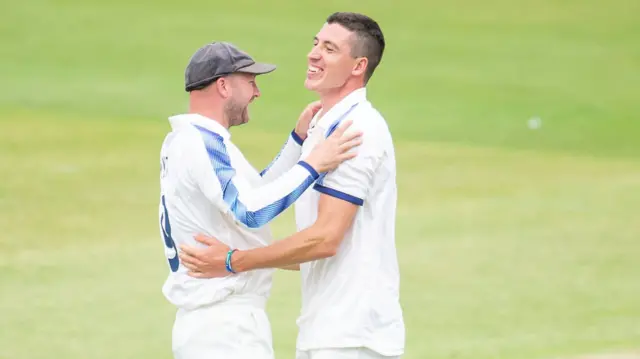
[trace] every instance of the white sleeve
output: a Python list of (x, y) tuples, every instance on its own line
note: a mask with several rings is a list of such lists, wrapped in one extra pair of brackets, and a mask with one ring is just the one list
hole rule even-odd
[(298, 199), (303, 192), (313, 184), (320, 175), (309, 165), (303, 161), (299, 161), (275, 181), (263, 185), (259, 187), (252, 187), (238, 175), (231, 164), (223, 139), (220, 135), (202, 128), (198, 128), (204, 145), (193, 162), (193, 176), (198, 186), (207, 198), (218, 207), (221, 211), (232, 214), (238, 222), (249, 228), (258, 228), (264, 226), (280, 214)]
[(292, 131), (282, 149), (274, 159), (260, 174), (266, 182), (264, 183), (270, 182), (279, 177), (296, 164), (299, 160), (301, 155), (303, 141), (294, 131)]
[[(357, 156), (341, 164), (334, 171), (321, 175), (314, 186), (314, 189), (322, 193), (341, 199), (359, 206), (363, 205), (364, 201), (373, 185), (374, 175), (381, 161), (382, 155), (382, 151), (378, 143), (371, 133), (363, 132), (363, 144), (353, 150), (357, 151)], [(346, 132), (350, 132), (356, 129), (350, 129)]]

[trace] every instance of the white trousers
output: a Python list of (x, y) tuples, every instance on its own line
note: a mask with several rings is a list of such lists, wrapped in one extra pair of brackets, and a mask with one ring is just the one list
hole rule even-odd
[(384, 356), (366, 348), (336, 348), (334, 349), (322, 349), (306, 351), (297, 351), (296, 359), (399, 359), (401, 356)]
[(173, 329), (172, 342), (173, 355), (175, 359), (274, 359), (271, 328), (265, 309), (266, 298), (258, 297), (236, 297), (207, 307), (190, 310), (178, 309)]

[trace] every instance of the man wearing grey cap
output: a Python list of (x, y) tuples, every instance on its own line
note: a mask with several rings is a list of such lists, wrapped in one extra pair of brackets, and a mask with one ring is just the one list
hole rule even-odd
[(270, 324), (265, 311), (265, 305), (270, 291), (273, 269), (252, 271), (227, 278), (201, 279), (191, 277), (180, 261), (177, 251), (180, 245), (204, 246), (193, 239), (199, 232), (214, 236), (233, 248), (248, 249), (268, 246), (272, 240), (268, 223), (296, 201), (322, 174), (334, 170), (340, 163), (356, 156), (348, 150), (360, 144), (359, 133), (342, 136), (349, 124), (341, 127), (302, 159), (301, 150), (311, 118), (319, 109), (318, 104), (311, 104), (304, 110), (282, 149), (271, 164), (261, 172), (256, 171), (232, 141), (229, 128), (249, 122), (248, 105), (260, 95), (255, 76), (275, 71), (275, 65), (259, 63), (230, 43), (214, 42), (201, 47), (191, 58), (185, 72), (185, 89), (189, 94), (189, 112), (168, 118), (173, 129), (166, 136), (161, 149), (161, 192), (159, 208), (160, 230), (170, 271), (163, 287), (163, 294), (177, 309), (173, 330), (172, 345), (174, 357), (178, 359), (221, 358), (273, 359)]

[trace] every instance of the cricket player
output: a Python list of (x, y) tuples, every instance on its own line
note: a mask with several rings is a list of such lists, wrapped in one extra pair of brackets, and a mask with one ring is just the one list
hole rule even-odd
[(322, 108), (312, 121), (302, 152), (307, 154), (314, 145), (331, 134), (343, 121), (352, 120), (354, 129), (363, 132), (363, 141), (355, 158), (340, 164), (338, 168), (321, 176), (310, 190), (305, 191), (295, 206), (298, 233), (265, 247), (247, 250), (223, 244), (210, 236), (198, 236), (196, 240), (208, 244), (208, 248), (184, 247), (180, 257), (194, 278), (224, 277), (230, 280), (253, 271), (299, 264), (302, 278), (302, 309), (298, 320), (297, 359), (365, 359), (398, 358), (404, 353), (405, 329), (399, 297), (399, 271), (395, 245), (396, 187), (396, 164), (392, 137), (384, 118), (367, 99), (366, 85), (381, 60), (385, 45), (383, 34), (377, 23), (365, 15), (354, 13), (336, 13), (331, 15), (313, 40), (313, 46), (308, 56), (308, 68), (305, 83), (306, 88), (319, 94)]
[(336, 135), (316, 146), (312, 152), (302, 155), (302, 145), (307, 136), (308, 123), (319, 107), (313, 104), (306, 108), (281, 151), (269, 167), (261, 172), (255, 170), (232, 141), (229, 128), (249, 122), (248, 106), (260, 93), (255, 81), (257, 75), (272, 72), (276, 66), (256, 62), (246, 53), (229, 43), (217, 42), (201, 47), (192, 57), (185, 71), (185, 88), (189, 95), (189, 113), (170, 117), (171, 131), (166, 137), (161, 147), (161, 192), (159, 208), (160, 227), (170, 271), (162, 290), (165, 297), (178, 308), (173, 328), (172, 345), (175, 359), (235, 358), (242, 359), (274, 359), (270, 325), (264, 309), (271, 287), (272, 269), (257, 270), (226, 278), (202, 279), (190, 277), (177, 256), (179, 246), (186, 244), (197, 246), (194, 236), (199, 233), (214, 236), (233, 248), (244, 249), (263, 247), (271, 243), (271, 235), (267, 224), (287, 208), (322, 175), (354, 156), (349, 150), (360, 143), (356, 135), (342, 136), (347, 126), (339, 128)]

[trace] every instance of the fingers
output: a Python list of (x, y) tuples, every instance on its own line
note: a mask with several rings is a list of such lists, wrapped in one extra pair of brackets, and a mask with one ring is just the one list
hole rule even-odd
[[(183, 257), (184, 256), (180, 256), (180, 258), (182, 265), (191, 271), (199, 271), (198, 267), (192, 262), (191, 262)], [(192, 256), (191, 258), (193, 258)]]
[(199, 234), (195, 236), (195, 240), (206, 245), (210, 246), (219, 242), (218, 240), (212, 237), (209, 237), (202, 234)]
[(322, 106), (320, 101), (313, 101), (309, 106), (309, 107), (314, 113), (318, 111)]
[(306, 118), (310, 121), (314, 115), (315, 116), (318, 111), (322, 108), (321, 102), (320, 101), (316, 101), (311, 103), (302, 111), (301, 118)]
[(340, 163), (347, 161), (357, 156), (357, 151), (349, 151), (352, 149), (360, 145), (362, 142), (361, 138), (356, 138), (349, 141), (345, 142), (341, 144), (339, 150), (340, 152), (338, 156), (337, 156)]
[(340, 152), (343, 153), (348, 151), (355, 147), (359, 146), (362, 142), (361, 138), (354, 138), (356, 139), (351, 139), (353, 140), (343, 142), (340, 146)]
[(181, 263), (186, 267), (191, 270), (202, 270), (205, 266), (206, 264), (196, 257), (185, 253), (180, 253), (179, 256)]
[(357, 155), (357, 153), (350, 152), (346, 152), (338, 156), (340, 163), (347, 161), (356, 157)]
[(323, 107), (319, 106), (317, 107), (312, 108), (311, 113), (312, 111), (312, 119), (322, 108)]
[(353, 124), (353, 120), (348, 120), (334, 131), (329, 138), (336, 140), (341, 144), (349, 142), (363, 136), (363, 131), (358, 131), (351, 133), (345, 135), (345, 131)]
[(199, 250), (190, 246), (186, 245), (180, 245), (180, 251), (185, 254), (194, 257), (196, 257), (199, 251)]
[(190, 271), (189, 270), (188, 275), (195, 278), (207, 278), (207, 276), (203, 273), (194, 271)]
[(351, 120), (346, 120), (336, 129), (330, 137), (338, 138), (342, 136), (345, 132), (353, 123), (353, 121)]
[(357, 132), (351, 133), (343, 136), (340, 138), (340, 142), (345, 143), (350, 142), (356, 140), (360, 140), (361, 142), (361, 138), (363, 134), (361, 131), (359, 131)]

